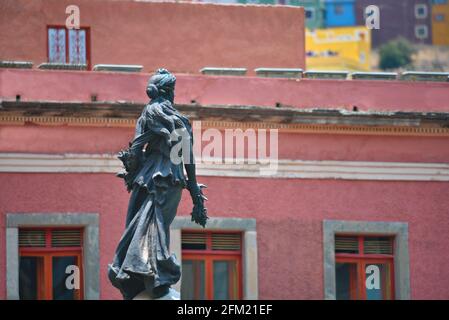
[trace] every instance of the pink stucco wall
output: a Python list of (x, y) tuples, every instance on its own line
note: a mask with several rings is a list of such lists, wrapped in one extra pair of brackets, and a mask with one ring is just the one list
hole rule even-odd
[(35, 66), (48, 61), (47, 52), (47, 26), (53, 25), (64, 26), (68, 16), (65, 12), (67, 6), (75, 4), (79, 7), (81, 27), (90, 27), (90, 64), (132, 64), (143, 65), (145, 72), (151, 71), (162, 66), (175, 72), (196, 73), (203, 67), (245, 67), (251, 73), (258, 67), (305, 68), (305, 51), (304, 10), (300, 7), (223, 5), (198, 3), (150, 2), (126, 0), (111, 1), (107, 0), (2, 0), (0, 4), (0, 60), (22, 60), (34, 62)]
[[(390, 111), (445, 112), (449, 111), (449, 83), (387, 81), (345, 80), (273, 79), (254, 77), (227, 77), (177, 74), (176, 103), (188, 104), (194, 101), (202, 105), (247, 105), (273, 107), (278, 103), (282, 105), (299, 108), (343, 108), (351, 111), (355, 105), (361, 111)], [(98, 101), (122, 101), (147, 102), (145, 87), (150, 74), (115, 73), (103, 72), (22, 70), (0, 69), (0, 97), (4, 99), (15, 99), (17, 94), (25, 101), (90, 101), (92, 94), (96, 95)]]
[[(447, 210), (449, 206), (449, 184), (434, 182), (390, 182), (258, 179), (202, 177), (200, 180), (208, 185), (208, 208), (211, 216), (226, 217), (257, 218), (259, 262), (259, 293), (261, 299), (323, 299), (322, 219), (330, 219), (409, 222), (409, 236), (411, 295), (412, 299), (448, 299), (449, 274), (448, 268), (449, 256), (445, 254), (449, 221)], [(105, 272), (107, 264), (111, 259), (123, 229), (128, 196), (121, 181), (110, 174), (0, 174), (0, 230), (4, 230), (4, 213), (29, 212), (96, 212), (100, 214), (100, 277), (102, 299), (119, 298), (118, 292), (110, 285)], [(178, 214), (185, 215), (191, 210), (186, 191)], [(5, 276), (0, 278), (0, 299), (5, 298)], [(5, 258), (0, 259), (0, 274), (5, 275)], [(0, 237), (0, 252), (5, 253), (5, 237)]]
[[(445, 251), (446, 234), (449, 227), (449, 218), (447, 214), (449, 186), (448, 182), (408, 182), (278, 179), (266, 179), (201, 177), (200, 180), (208, 185), (208, 206), (211, 217), (227, 217), (257, 218), (259, 258), (259, 298), (289, 299), (323, 299), (322, 220), (328, 219), (408, 222), (410, 235), (411, 297), (415, 299), (448, 299), (449, 272), (445, 266), (449, 261)], [(101, 298), (119, 298), (117, 291), (110, 285), (105, 272), (107, 263), (111, 260), (123, 227), (128, 198), (122, 182), (111, 174), (4, 174), (0, 175), (0, 230), (4, 230), (5, 213), (36, 212), (96, 212), (100, 214), (100, 238)], [(446, 138), (300, 134), (280, 134), (280, 158), (286, 159), (445, 162), (449, 157)], [(60, 153), (115, 153), (127, 144), (132, 135), (132, 128), (109, 128), (18, 126), (1, 126), (0, 131), (0, 148), (1, 152)], [(185, 215), (190, 212), (190, 201), (186, 192), (178, 214)], [(0, 299), (5, 297), (5, 278), (0, 276)], [(0, 252), (5, 252), (5, 238), (0, 236)], [(5, 274), (5, 260), (0, 258), (0, 274)]]

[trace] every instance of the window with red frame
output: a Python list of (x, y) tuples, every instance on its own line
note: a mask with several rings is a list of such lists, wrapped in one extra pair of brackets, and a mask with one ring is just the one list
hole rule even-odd
[(335, 237), (336, 277), (336, 300), (394, 300), (394, 238), (382, 236), (364, 236), (338, 235)]
[(221, 232), (194, 232), (186, 231), (182, 233), (182, 271), (181, 298), (187, 300), (234, 300), (241, 299), (242, 295), (241, 262), (241, 233)]
[[(76, 300), (83, 299), (82, 276), (82, 229), (57, 228), (21, 228), (19, 231), (19, 295), (21, 300)], [(73, 277), (79, 275), (79, 287), (76, 289), (78, 283)]]
[(64, 27), (57, 27), (53, 26), (48, 28), (48, 61), (52, 63), (82, 64), (86, 64), (89, 69), (89, 53), (88, 49), (89, 39), (89, 32), (88, 28), (72, 29), (68, 29)]

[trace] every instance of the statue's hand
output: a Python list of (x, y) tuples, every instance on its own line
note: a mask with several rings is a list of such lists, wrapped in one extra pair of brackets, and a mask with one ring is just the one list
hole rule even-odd
[(140, 167), (142, 161), (143, 155), (142, 151), (134, 150), (128, 147), (128, 149), (120, 151), (118, 155), (118, 159), (121, 160), (124, 166), (124, 170), (122, 170), (115, 175), (118, 177), (124, 179), (125, 185), (128, 191), (131, 191), (133, 182), (136, 174), (137, 174)]
[(120, 151), (118, 155), (118, 159), (121, 160), (124, 166), (126, 171), (129, 173), (133, 173), (138, 170), (142, 161), (143, 155), (142, 151), (140, 150), (128, 148), (128, 149)]
[(203, 184), (196, 184), (188, 187), (192, 198), (193, 204), (193, 209), (191, 215), (191, 220), (196, 223), (204, 227), (205, 227), (208, 218), (207, 213), (207, 209), (204, 205), (204, 201), (208, 200), (206, 196), (203, 193), (202, 189), (208, 187)]

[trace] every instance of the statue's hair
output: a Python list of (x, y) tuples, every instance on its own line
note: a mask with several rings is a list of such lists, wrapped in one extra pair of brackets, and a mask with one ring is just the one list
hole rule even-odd
[(163, 68), (159, 68), (156, 72), (149, 80), (146, 90), (148, 96), (152, 99), (154, 99), (161, 95), (166, 94), (174, 90), (175, 85), (176, 81), (176, 77), (171, 73), (167, 70)]

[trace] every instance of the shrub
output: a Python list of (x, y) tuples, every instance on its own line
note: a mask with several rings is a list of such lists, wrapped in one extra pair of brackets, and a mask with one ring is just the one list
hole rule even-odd
[(403, 38), (397, 38), (399, 39), (392, 40), (381, 46), (379, 50), (380, 59), (379, 62), (379, 66), (382, 70), (395, 69), (409, 66), (412, 62), (412, 56), (416, 51), (412, 44), (407, 40)]

